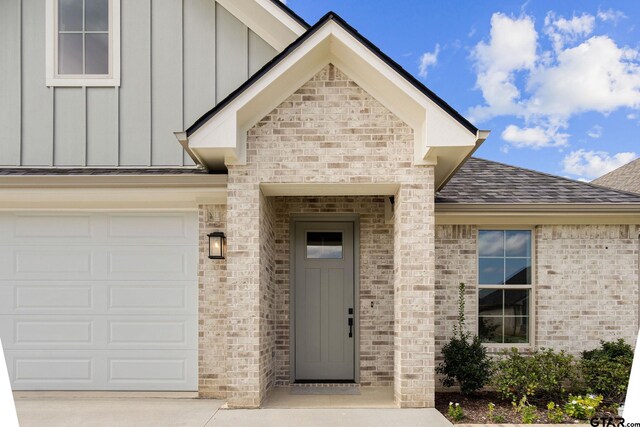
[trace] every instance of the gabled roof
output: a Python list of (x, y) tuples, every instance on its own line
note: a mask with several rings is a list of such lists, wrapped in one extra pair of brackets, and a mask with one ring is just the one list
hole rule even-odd
[(640, 159), (637, 159), (612, 171), (592, 181), (593, 184), (607, 187), (619, 190), (631, 192), (640, 194)]
[(245, 164), (247, 131), (328, 64), (332, 64), (343, 72), (360, 87), (414, 130), (414, 165), (435, 165), (435, 182), (438, 187), (442, 186), (462, 163), (488, 136), (489, 131), (481, 131), (360, 34), (335, 13), (329, 12), (300, 37), (227, 97), (200, 118), (184, 132), (177, 132), (176, 136), (187, 152), (197, 163), (214, 170), (225, 169), (227, 164)]
[(524, 204), (640, 204), (640, 195), (611, 189), (587, 183), (478, 158), (473, 157), (468, 159), (451, 179), (436, 196), (436, 204), (506, 204), (511, 205)]
[[(227, 105), (250, 87), (265, 74), (292, 53), (296, 48), (302, 44), (326, 23), (333, 20), (388, 65), (392, 68), (412, 85), (434, 102), (474, 135), (479, 131), (476, 127), (452, 107), (387, 55), (334, 12), (330, 11), (321, 18), (317, 23), (312, 26), (300, 37), (266, 64), (239, 87), (197, 120), (186, 130), (187, 136), (192, 134)], [(271, 0), (281, 7), (285, 6), (278, 0)]]

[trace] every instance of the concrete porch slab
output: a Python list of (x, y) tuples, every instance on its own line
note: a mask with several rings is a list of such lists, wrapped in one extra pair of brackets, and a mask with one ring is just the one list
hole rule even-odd
[(263, 426), (302, 427), (387, 427), (392, 426), (415, 427), (452, 427), (451, 423), (435, 409), (396, 409), (268, 409), (246, 410), (219, 410), (205, 427), (259, 427)]
[(379, 408), (397, 408), (394, 398), (392, 387), (364, 387), (360, 388), (360, 394), (352, 395), (308, 395), (290, 394), (290, 387), (279, 387), (272, 390), (267, 397), (262, 406), (263, 409), (308, 409), (312, 408), (319, 409), (333, 409), (346, 408), (350, 409)]

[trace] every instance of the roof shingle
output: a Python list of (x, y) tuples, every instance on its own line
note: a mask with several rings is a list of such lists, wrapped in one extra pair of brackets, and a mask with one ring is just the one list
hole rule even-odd
[(637, 159), (612, 171), (592, 181), (593, 184), (607, 187), (623, 191), (631, 192), (640, 194), (640, 159)]
[(440, 192), (436, 196), (436, 203), (443, 204), (585, 204), (611, 204), (640, 203), (640, 195), (624, 192), (531, 170), (508, 165), (492, 161), (472, 157), (467, 160)]

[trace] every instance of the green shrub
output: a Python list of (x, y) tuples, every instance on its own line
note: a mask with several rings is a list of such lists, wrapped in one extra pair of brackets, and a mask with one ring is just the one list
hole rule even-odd
[(550, 349), (540, 352), (536, 351), (527, 356), (520, 353), (513, 347), (510, 351), (504, 351), (502, 359), (497, 362), (493, 381), (497, 391), (505, 398), (515, 402), (525, 398), (538, 398), (545, 397), (555, 399), (564, 397), (565, 392), (564, 384), (575, 382), (576, 374), (572, 356), (562, 352), (557, 353)]
[(457, 403), (450, 402), (449, 404), (448, 411), (448, 417), (454, 421), (461, 421), (464, 417), (464, 413), (462, 407)]
[(581, 372), (587, 391), (594, 394), (598, 394), (602, 395), (606, 403), (619, 403), (623, 400), (626, 393), (629, 378), (633, 361), (633, 348), (623, 340), (619, 340), (610, 342), (601, 341), (601, 346), (593, 350), (583, 352), (580, 364)]
[(447, 387), (452, 387), (456, 382), (460, 387), (462, 394), (470, 394), (483, 388), (490, 381), (492, 372), (492, 362), (478, 336), (473, 336), (464, 330), (465, 319), (464, 314), (465, 304), (464, 297), (465, 285), (460, 282), (459, 291), (459, 304), (458, 323), (454, 327), (454, 335), (448, 343), (442, 347), (443, 362), (436, 368), (436, 372), (443, 375), (442, 384)]
[(535, 406), (529, 404), (526, 397), (522, 397), (517, 405), (515, 401), (511, 402), (517, 415), (520, 415), (520, 420), (522, 424), (534, 424), (537, 420), (537, 410)]
[(597, 409), (603, 400), (603, 395), (596, 396), (590, 395), (585, 397), (579, 396), (569, 396), (569, 401), (564, 407), (564, 412), (570, 417), (581, 420), (588, 420), (594, 417)]
[(494, 421), (495, 413), (494, 415), (495, 409), (495, 404), (491, 403), (489, 403), (488, 406), (488, 418), (490, 422), (496, 422)]
[(563, 423), (565, 416), (562, 407), (556, 406), (554, 402), (549, 402), (547, 406), (547, 419), (553, 423), (558, 424)]

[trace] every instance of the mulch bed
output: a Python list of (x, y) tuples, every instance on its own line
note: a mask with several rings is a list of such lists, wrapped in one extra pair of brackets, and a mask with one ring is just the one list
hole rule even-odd
[[(495, 392), (482, 392), (472, 396), (463, 396), (462, 394), (454, 392), (441, 392), (436, 394), (436, 408), (453, 423), (470, 424), (518, 424), (522, 423), (520, 415), (515, 413), (514, 409), (510, 401), (503, 401)], [(464, 419), (457, 421), (450, 419), (447, 414), (450, 402), (459, 403), (463, 410), (464, 414)], [(536, 424), (554, 424), (554, 422), (548, 421), (547, 414), (546, 402), (541, 402), (537, 406), (537, 419)], [(488, 406), (489, 402), (495, 404), (495, 409), (493, 415), (493, 420), (490, 420), (488, 414)], [(564, 423), (572, 424), (579, 423), (584, 424), (589, 421), (580, 421), (565, 417)], [(598, 415), (612, 416), (612, 413), (599, 411)]]

